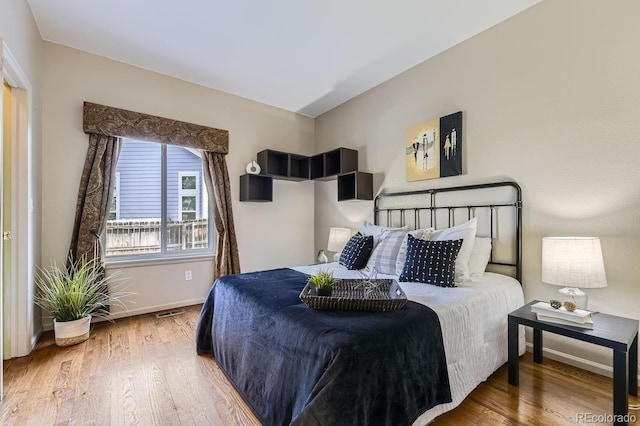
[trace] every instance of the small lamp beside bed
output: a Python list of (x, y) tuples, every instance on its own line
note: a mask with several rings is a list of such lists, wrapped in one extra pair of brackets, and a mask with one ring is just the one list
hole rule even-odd
[(587, 309), (588, 295), (579, 288), (601, 288), (607, 286), (607, 282), (599, 237), (544, 237), (542, 247), (542, 281), (546, 283), (564, 287), (558, 291), (557, 299), (562, 302), (573, 301), (579, 309)]
[(327, 247), (327, 251), (334, 252), (334, 261), (337, 261), (340, 253), (350, 238), (352, 233), (351, 229), (347, 228), (343, 228), (331, 227), (330, 229), (328, 242)]

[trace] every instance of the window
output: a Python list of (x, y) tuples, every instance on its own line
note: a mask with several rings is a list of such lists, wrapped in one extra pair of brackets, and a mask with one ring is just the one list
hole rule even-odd
[(171, 145), (124, 139), (117, 166), (116, 183), (105, 238), (106, 256), (110, 258), (119, 257), (138, 257), (153, 258), (167, 256), (197, 254), (211, 251), (212, 230), (208, 218), (208, 197), (201, 191), (206, 190), (202, 177), (202, 159), (199, 151)]

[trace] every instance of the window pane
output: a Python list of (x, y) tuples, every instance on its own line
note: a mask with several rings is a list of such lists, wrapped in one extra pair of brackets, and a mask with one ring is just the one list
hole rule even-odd
[(195, 190), (196, 188), (196, 176), (182, 176), (182, 189), (190, 189)]
[(209, 248), (209, 231), (208, 208), (205, 186), (202, 181), (202, 159), (199, 151), (176, 146), (167, 145), (167, 215), (168, 219), (167, 240), (167, 251), (184, 251)]
[[(110, 218), (107, 223), (106, 236), (106, 256), (130, 255), (161, 252), (161, 206), (162, 198), (161, 194), (162, 170), (161, 152), (162, 144), (124, 139), (117, 167), (120, 187), (118, 188), (120, 219)], [(112, 204), (112, 211), (115, 217), (115, 204)]]
[(193, 211), (194, 213), (194, 218), (195, 220), (196, 202), (196, 197), (194, 196), (183, 196), (182, 199), (182, 210), (185, 211)]

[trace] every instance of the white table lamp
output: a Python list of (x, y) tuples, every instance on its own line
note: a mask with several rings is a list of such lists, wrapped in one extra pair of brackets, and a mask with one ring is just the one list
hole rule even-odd
[[(327, 250), (336, 253), (336, 255), (341, 252), (351, 236), (351, 229), (347, 228), (343, 228), (331, 227), (330, 229)], [(335, 261), (335, 255), (334, 258)]]
[(601, 288), (607, 286), (607, 282), (599, 237), (544, 237), (542, 247), (542, 281), (546, 283), (565, 287), (558, 291), (557, 299), (563, 302), (569, 300), (574, 302), (581, 309), (587, 309), (588, 295), (579, 289), (584, 288)]

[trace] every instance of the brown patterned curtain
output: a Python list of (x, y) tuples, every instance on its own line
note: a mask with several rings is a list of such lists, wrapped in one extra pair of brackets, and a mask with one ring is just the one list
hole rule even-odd
[[(114, 186), (115, 171), (122, 138), (129, 138), (163, 143), (198, 149), (203, 152), (203, 173), (211, 201), (215, 199), (214, 212), (214, 221), (216, 229), (219, 234), (216, 266), (214, 277), (240, 272), (239, 258), (233, 218), (229, 180), (225, 156), (228, 152), (228, 131), (87, 102), (85, 102), (83, 112), (83, 130), (90, 135), (90, 146), (80, 187), (71, 251), (75, 259), (79, 256), (92, 256), (95, 239), (94, 234), (100, 235), (104, 231)], [(105, 154), (99, 156), (100, 148), (92, 148), (94, 138), (96, 138), (95, 146), (100, 147), (108, 139), (118, 143), (111, 148), (111, 154), (106, 154), (110, 150), (105, 146)], [(105, 170), (101, 179), (88, 176), (99, 175), (98, 170)], [(104, 168), (109, 158), (111, 170)], [(97, 193), (102, 197), (98, 202)], [(96, 214), (100, 205), (100, 215)], [(88, 198), (90, 194), (97, 198)]]
[(88, 149), (78, 195), (73, 233), (69, 252), (71, 258), (75, 261), (82, 259), (87, 260), (97, 258), (100, 264), (102, 260), (102, 251), (94, 249), (99, 242), (99, 237), (104, 230), (110, 209), (115, 183), (115, 177), (117, 162), (122, 142), (118, 137), (95, 134), (90, 134)]
[(232, 211), (230, 187), (227, 167), (224, 154), (202, 150), (203, 168), (203, 176), (211, 199), (215, 201), (214, 208), (214, 221), (218, 236), (217, 259), (214, 274), (214, 282), (219, 276), (240, 273), (240, 265)]

